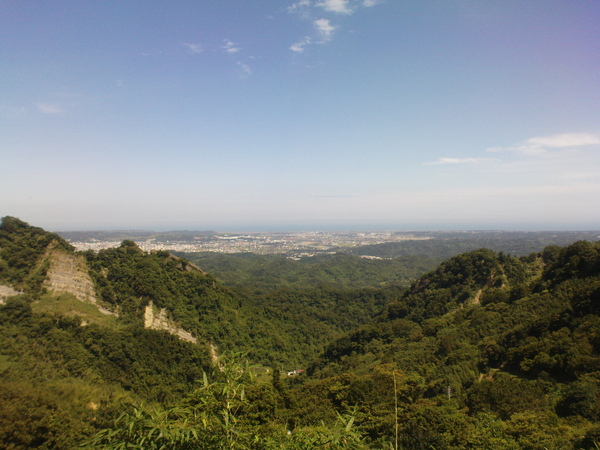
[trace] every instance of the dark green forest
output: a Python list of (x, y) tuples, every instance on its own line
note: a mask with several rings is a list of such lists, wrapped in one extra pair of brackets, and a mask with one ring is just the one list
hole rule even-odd
[[(380, 449), (597, 449), (600, 440), (600, 243), (581, 240), (517, 256), (484, 247), (448, 257), (434, 265), (432, 254), (406, 255), (387, 261), (371, 261), (348, 255), (324, 255), (306, 262), (239, 254), (229, 260), (212, 254), (186, 258), (165, 252), (145, 253), (131, 240), (111, 250), (78, 253), (61, 237), (7, 216), (0, 227), (0, 285), (13, 288), (0, 305), (0, 447), (10, 449), (34, 448), (293, 449), (334, 448)], [(94, 305), (80, 301), (73, 293), (56, 291), (47, 280), (58, 255), (68, 255), (85, 269), (98, 297)], [(150, 304), (196, 338), (197, 343), (183, 341), (166, 330), (146, 328), (144, 315)], [(292, 377), (286, 372), (304, 368)], [(99, 307), (113, 314), (100, 314)]]

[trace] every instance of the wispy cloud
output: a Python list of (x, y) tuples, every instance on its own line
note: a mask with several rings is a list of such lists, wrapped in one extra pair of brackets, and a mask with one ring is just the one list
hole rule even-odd
[(304, 52), (306, 46), (311, 44), (312, 42), (312, 38), (308, 36), (307, 36), (302, 39), (302, 40), (298, 42), (293, 44), (289, 47), (292, 51), (300, 53)]
[(554, 148), (559, 147), (576, 147), (581, 146), (596, 145), (600, 144), (600, 135), (589, 133), (566, 133), (543, 137), (535, 137), (528, 140), (530, 144)]
[(289, 47), (292, 51), (300, 53), (304, 52), (306, 47), (313, 44), (323, 44), (331, 40), (332, 36), (339, 27), (339, 25), (334, 24), (330, 18), (322, 17), (328, 13), (332, 13), (337, 17), (344, 15), (348, 16), (355, 13), (362, 8), (370, 8), (382, 2), (381, 0), (318, 0), (314, 1), (308, 0), (298, 0), (286, 9), (290, 14), (297, 14), (302, 20), (311, 20), (317, 34), (306, 36)]
[(288, 7), (288, 12), (291, 13), (301, 13), (306, 12), (306, 11), (311, 5), (311, 1), (309, 0), (301, 0), (297, 2)]
[(352, 14), (353, 10), (349, 4), (349, 0), (324, 0), (320, 2), (317, 2), (315, 5), (324, 9), (327, 11), (332, 12), (344, 14)]
[(193, 43), (182, 43), (182, 45), (188, 49), (191, 53), (198, 54), (203, 52), (203, 48), (202, 48), (201, 44)]
[(459, 164), (475, 164), (491, 162), (496, 160), (492, 158), (461, 158), (443, 157), (433, 162), (426, 163), (423, 165), (438, 165)]
[(240, 52), (241, 50), (237, 43), (235, 43), (225, 38), (224, 43), (224, 44), (222, 48), (223, 49), (228, 53), (232, 54)]
[(247, 65), (239, 61), (238, 60), (237, 64), (242, 70), (245, 74), (250, 75), (252, 74), (252, 69)]
[(292, 51), (300, 53), (304, 52), (306, 46), (314, 44), (323, 44), (330, 40), (332, 36), (336, 29), (336, 27), (331, 24), (330, 20), (326, 19), (318, 19), (312, 22), (319, 35), (318, 39), (309, 36), (305, 36), (302, 40), (293, 44), (289, 47)]
[[(485, 183), (491, 183), (493, 179), (502, 180), (510, 179), (510, 185), (526, 183), (537, 185), (559, 182), (569, 185), (585, 181), (600, 180), (600, 176), (595, 169), (600, 161), (600, 134), (588, 133), (564, 133), (530, 138), (511, 146), (490, 148), (486, 149), (488, 157), (483, 154), (466, 157), (442, 157), (432, 162), (426, 162), (422, 166), (440, 166), (470, 169), (477, 167), (480, 176), (486, 176)], [(494, 158), (490, 157), (490, 153), (494, 153)], [(475, 175), (475, 170), (470, 172)]]
[(59, 104), (39, 103), (37, 103), (36, 106), (41, 113), (55, 115), (63, 114), (67, 111)]
[(514, 152), (527, 155), (542, 155), (551, 150), (562, 149), (572, 149), (578, 147), (594, 145), (600, 145), (600, 135), (592, 133), (564, 133), (555, 135), (534, 137), (527, 140), (522, 143), (506, 147), (493, 147), (486, 150), (488, 152)]

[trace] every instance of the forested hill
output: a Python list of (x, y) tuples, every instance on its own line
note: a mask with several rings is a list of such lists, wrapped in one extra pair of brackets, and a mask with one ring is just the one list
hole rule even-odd
[[(127, 244), (103, 256), (78, 254), (60, 237), (11, 217), (4, 217), (0, 229), (0, 283), (3, 295), (0, 299), (0, 440), (0, 447), (10, 449), (33, 448), (72, 449), (102, 427), (107, 426), (120, 414), (124, 404), (143, 402), (176, 401), (191, 391), (204, 371), (212, 366), (209, 348), (204, 341), (193, 345), (164, 330), (144, 327), (144, 312), (152, 299), (158, 302), (156, 312), (166, 305), (156, 297), (144, 298), (136, 291), (148, 285), (135, 286), (136, 278), (150, 275), (152, 265), (164, 265), (162, 273), (168, 273), (181, 284), (186, 277), (193, 276), (198, 289), (212, 290), (212, 279), (202, 274), (183, 271), (166, 256), (153, 255), (144, 260), (135, 247)], [(134, 269), (134, 262), (146, 266)]]
[(542, 449), (597, 448), (600, 439), (600, 244), (580, 241), (564, 248), (548, 247), (542, 253), (516, 258), (481, 249), (452, 258), (416, 281), (402, 297), (385, 308), (372, 324), (361, 327), (328, 346), (321, 358), (309, 370), (313, 385), (328, 392), (329, 407), (359, 407), (358, 421), (370, 436), (393, 434), (394, 395), (381, 391), (382, 383), (399, 393), (400, 442), (407, 448), (513, 448)]
[[(397, 290), (366, 289), (352, 290), (323, 287), (302, 293), (284, 288), (260, 293), (234, 292), (185, 258), (174, 256), (165, 251), (143, 252), (132, 240), (125, 240), (119, 247), (99, 251), (75, 252), (69, 244), (57, 235), (29, 225), (15, 218), (5, 217), (0, 228), (0, 284), (29, 295), (34, 301), (33, 308), (39, 311), (58, 312), (81, 318), (85, 322), (114, 322), (119, 326), (161, 328), (210, 346), (218, 352), (228, 350), (246, 351), (254, 362), (265, 364), (303, 365), (320, 351), (325, 344), (342, 333), (367, 322), (386, 304), (397, 296)], [(110, 317), (99, 315), (98, 310), (113, 313)], [(91, 316), (82, 309), (90, 310), (90, 305), (96, 306)]]
[(97, 252), (77, 252), (61, 237), (12, 217), (3, 217), (0, 230), (0, 425), (0, 446), (12, 448), (74, 448), (73, 442), (113, 419), (120, 402), (174, 402), (192, 393), (204, 371), (210, 372), (215, 359), (226, 353), (242, 352), (253, 362), (291, 369), (305, 364), (320, 352), (326, 343), (361, 324), (367, 323), (397, 293), (373, 289), (346, 291), (319, 289), (302, 296), (292, 291), (279, 291), (275, 297), (265, 294), (255, 297), (237, 294), (222, 286), (219, 281), (187, 260), (164, 252), (145, 253), (132, 241), (125, 240), (119, 247)]

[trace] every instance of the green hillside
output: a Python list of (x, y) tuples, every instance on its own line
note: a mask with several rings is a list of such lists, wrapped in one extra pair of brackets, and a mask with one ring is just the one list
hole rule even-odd
[(13, 217), (3, 217), (0, 229), (0, 282), (6, 283), (19, 290), (25, 290), (36, 293), (41, 291), (48, 267), (47, 261), (42, 258), (50, 245), (72, 251), (73, 247), (58, 235), (47, 232), (40, 228), (32, 226)]
[[(0, 284), (5, 292), (0, 309), (0, 440), (1, 448), (143, 448), (188, 449), (236, 448), (269, 449), (355, 448), (406, 449), (592, 449), (600, 446), (600, 244), (582, 241), (517, 258), (483, 248), (452, 257), (414, 281), (405, 291), (379, 278), (374, 265), (367, 271), (362, 260), (343, 256), (278, 267), (281, 261), (240, 256), (248, 267), (226, 286), (191, 262), (166, 252), (144, 253), (130, 240), (111, 250), (78, 253), (56, 235), (9, 217), (0, 225)], [(298, 376), (280, 374), (282, 362), (287, 368), (306, 368)], [(242, 278), (253, 271), (259, 279), (255, 284)], [(315, 270), (315, 284), (309, 284), (310, 270)]]
[(119, 316), (101, 313), (98, 306), (120, 306), (101, 301), (97, 306), (78, 299), (74, 293), (52, 291), (47, 279), (59, 255), (75, 256), (74, 251), (62, 238), (13, 218), (3, 218), (0, 230), (0, 284), (19, 294), (10, 296), (0, 304), (0, 445), (4, 448), (75, 448), (83, 440), (104, 426), (108, 426), (121, 413), (123, 403), (145, 402), (149, 403), (176, 401), (189, 393), (202, 373), (212, 365), (208, 347), (183, 341), (165, 331), (145, 329), (135, 315), (122, 308)]
[[(318, 386), (327, 393), (327, 407), (358, 409), (356, 424), (374, 439), (394, 435), (396, 420), (399, 425), (399, 441), (404, 448), (594, 448), (600, 415), (600, 316), (600, 244), (581, 241), (564, 248), (550, 247), (540, 254), (518, 259), (482, 249), (452, 258), (416, 281), (400, 300), (389, 305), (375, 321), (352, 332), (328, 346), (323, 355), (309, 369), (310, 380), (305, 386)], [(394, 405), (394, 392), (400, 394), (397, 414)]]

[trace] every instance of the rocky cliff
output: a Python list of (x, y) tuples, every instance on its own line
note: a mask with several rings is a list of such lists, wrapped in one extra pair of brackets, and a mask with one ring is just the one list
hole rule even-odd
[(164, 330), (178, 337), (183, 340), (194, 343), (197, 343), (197, 339), (189, 332), (179, 327), (171, 320), (167, 316), (166, 308), (160, 309), (157, 314), (151, 300), (150, 302), (146, 307), (144, 317), (144, 327), (149, 329)]

